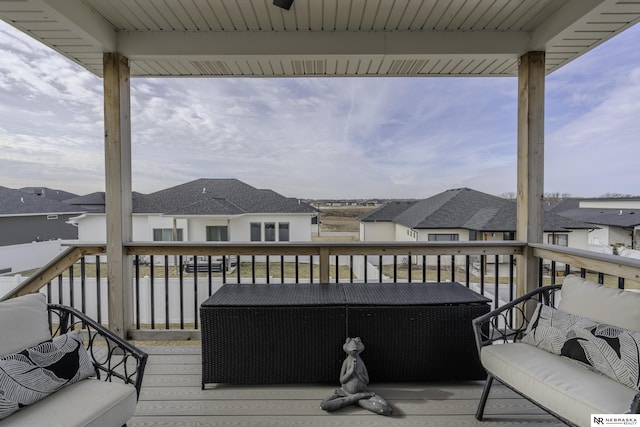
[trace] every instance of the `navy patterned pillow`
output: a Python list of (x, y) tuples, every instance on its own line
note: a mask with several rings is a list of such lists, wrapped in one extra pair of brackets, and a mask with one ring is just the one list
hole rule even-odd
[(4, 356), (0, 358), (0, 420), (10, 415), (24, 406), (30, 405), (65, 386), (89, 377), (96, 373), (92, 362), (83, 345), (80, 331), (73, 331), (19, 352)]
[(629, 331), (619, 327), (600, 323), (575, 315), (571, 314), (540, 304), (535, 311), (526, 334), (521, 341), (558, 355), (570, 358), (635, 390), (640, 390), (640, 333)]

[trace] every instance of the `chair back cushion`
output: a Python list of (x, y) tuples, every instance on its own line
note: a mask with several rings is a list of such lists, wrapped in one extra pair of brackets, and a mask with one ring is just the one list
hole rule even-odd
[(561, 292), (561, 298), (558, 309), (568, 313), (578, 315), (595, 321), (620, 327), (631, 331), (640, 332), (640, 293), (612, 288), (597, 284), (573, 275), (569, 275), (564, 280)]
[(0, 303), (0, 356), (2, 356), (20, 351), (26, 348), (34, 346), (44, 341), (51, 339), (48, 318), (46, 298), (44, 294), (37, 293), (18, 297), (7, 300)]

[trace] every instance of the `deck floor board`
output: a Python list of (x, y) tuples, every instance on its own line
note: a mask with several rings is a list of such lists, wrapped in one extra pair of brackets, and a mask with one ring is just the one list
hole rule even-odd
[(149, 426), (307, 426), (311, 427), (370, 426), (508, 426), (563, 426), (560, 422), (500, 384), (494, 386), (487, 405), (485, 422), (478, 422), (474, 416), (483, 385), (482, 381), (439, 383), (423, 383), (371, 384), (371, 389), (393, 404), (396, 413), (390, 417), (383, 417), (354, 406), (332, 413), (327, 413), (320, 408), (320, 401), (339, 384), (309, 385), (265, 385), (253, 386), (221, 384), (208, 386), (202, 391), (200, 350), (198, 346), (168, 347), (144, 347), (150, 356), (135, 417), (128, 423), (128, 427)]

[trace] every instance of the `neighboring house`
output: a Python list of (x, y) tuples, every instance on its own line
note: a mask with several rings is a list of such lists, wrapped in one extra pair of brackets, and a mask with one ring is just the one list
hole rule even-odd
[(599, 227), (590, 234), (589, 243), (593, 245), (616, 246), (622, 246), (633, 249), (640, 249), (640, 198), (599, 198), (579, 199), (573, 198), (564, 200), (547, 208), (547, 212), (552, 212), (564, 217), (584, 222)]
[[(297, 199), (287, 198), (271, 190), (258, 189), (235, 179), (199, 179), (187, 183), (146, 195), (134, 193), (132, 201), (133, 209), (133, 241), (188, 241), (192, 242), (219, 241), (250, 242), (311, 241), (312, 220), (318, 212), (310, 205)], [(104, 211), (104, 197), (101, 192), (66, 201), (82, 207), (85, 212), (71, 221), (79, 227), (79, 241), (106, 241), (106, 217)]]
[[(514, 240), (516, 228), (516, 204), (512, 201), (467, 188), (449, 190), (426, 199), (418, 200), (389, 202), (377, 209), (360, 217), (360, 241), (459, 241), (482, 240)], [(546, 212), (544, 220), (544, 242), (583, 249), (587, 249), (589, 231), (594, 227), (582, 222)]]
[[(51, 198), (31, 192), (0, 187), (0, 246), (7, 246), (35, 242), (61, 239), (66, 240), (78, 239), (78, 228), (68, 223), (71, 217), (75, 217), (83, 211), (77, 207), (63, 203), (54, 198)], [(56, 190), (49, 190), (46, 194), (61, 194)], [(61, 192), (69, 195), (74, 196), (70, 193)]]

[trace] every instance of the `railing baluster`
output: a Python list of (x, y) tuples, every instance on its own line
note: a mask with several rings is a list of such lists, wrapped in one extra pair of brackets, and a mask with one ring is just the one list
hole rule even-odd
[[(198, 324), (198, 312), (199, 314), (198, 305), (198, 284), (197, 275), (198, 277), (197, 271), (194, 275), (194, 282), (193, 291), (194, 299), (193, 297), (194, 321), (194, 329), (199, 329)], [(208, 274), (209, 280), (212, 275), (211, 256), (209, 256), (208, 263), (209, 261), (208, 270)], [(181, 321), (181, 329), (184, 329), (184, 323), (182, 318)], [(224, 271), (224, 262), (222, 268)]]
[(408, 255), (407, 260), (408, 260), (407, 262), (408, 274), (407, 272), (408, 279), (407, 279), (410, 284), (412, 281), (412, 268), (411, 255)]
[(552, 285), (556, 284), (556, 263), (555, 261), (551, 261), (551, 267), (550, 276), (551, 274), (550, 282)]
[(256, 284), (256, 259), (255, 255), (252, 255), (251, 258), (252, 277), (252, 283)]
[(364, 262), (363, 260), (364, 266), (364, 283), (368, 283), (368, 256), (366, 255), (364, 255)]
[(268, 254), (266, 257), (266, 266), (265, 270), (266, 274), (266, 282), (267, 284), (270, 283), (270, 258)]
[(83, 256), (80, 260), (80, 264), (81, 286), (81, 311), (86, 314), (86, 264), (85, 257)]
[(97, 254), (95, 263), (96, 271), (96, 281), (97, 303), (97, 319), (98, 323), (102, 323), (102, 309), (101, 286), (101, 281), (100, 260), (100, 256)]
[[(350, 270), (350, 280), (349, 278), (350, 283), (353, 283), (354, 281), (354, 272), (353, 274), (354, 260), (353, 255), (350, 255), (350, 264), (349, 262)], [(366, 270), (366, 266), (365, 264), (365, 268)]]
[(451, 269), (450, 278), (451, 282), (455, 282), (456, 266), (456, 262), (455, 255), (451, 255)]
[(281, 283), (285, 283), (285, 258), (282, 254), (280, 257), (280, 269)]
[(495, 279), (494, 288), (494, 309), (499, 307), (499, 266), (500, 268), (499, 259), (499, 255), (495, 255), (494, 261), (495, 263), (495, 268), (494, 277), (495, 275), (494, 281)]
[(155, 329), (155, 272), (154, 259), (153, 254), (150, 258), (150, 285), (151, 319), (151, 329)]
[(398, 277), (397, 260), (397, 255), (393, 255), (393, 281), (396, 282), (398, 281)]
[(470, 268), (471, 264), (470, 259), (470, 255), (465, 255), (465, 272), (466, 286), (469, 287), (470, 287)]
[[(184, 329), (184, 290), (185, 292), (184, 285), (183, 275), (181, 271), (180, 276), (179, 305), (180, 329)], [(197, 276), (197, 257), (195, 256), (193, 257), (194, 263), (194, 278)]]
[(600, 272), (598, 274), (598, 283), (600, 284), (604, 284), (604, 274)]
[(314, 271), (313, 264), (314, 260), (313, 259), (313, 255), (310, 255), (310, 263), (309, 267), (310, 275), (310, 283), (313, 283), (313, 269)]
[(295, 283), (299, 283), (299, 256), (297, 255), (295, 255)]
[(484, 295), (485, 275), (485, 255), (480, 255), (480, 295)]
[(240, 255), (236, 255), (237, 259), (236, 263), (237, 263), (236, 267), (237, 277), (237, 283), (240, 284), (241, 282), (241, 259)]
[(427, 282), (427, 259), (426, 255), (423, 255), (422, 258), (422, 283)]
[(335, 283), (339, 283), (339, 257), (337, 254), (335, 257), (336, 261), (335, 268)]
[(59, 304), (63, 304), (63, 278), (62, 274), (61, 274), (57, 276), (58, 282), (58, 302)]
[(170, 304), (170, 300), (169, 296), (170, 294), (169, 265), (169, 256), (165, 254), (164, 259), (164, 270), (165, 304), (165, 329), (170, 330), (170, 312), (169, 308)]
[(441, 282), (441, 256), (439, 255), (437, 255), (437, 282)]
[(580, 271), (580, 277), (584, 279), (585, 277), (586, 279), (586, 270), (585, 268), (581, 268)]
[(383, 281), (383, 256), (381, 255), (379, 255), (379, 282), (382, 283)]
[[(180, 267), (179, 272), (179, 281), (178, 285), (179, 293), (179, 312), (181, 320), (182, 322), (183, 316), (183, 308), (184, 302), (183, 302), (184, 280), (184, 269)], [(179, 255), (179, 260), (181, 267), (183, 264), (183, 255)]]
[(141, 329), (140, 322), (140, 269), (139, 265), (140, 263), (140, 259), (139, 255), (134, 255), (135, 285), (135, 290), (134, 288), (136, 302), (135, 303), (135, 321), (136, 329)]
[(624, 290), (625, 288), (625, 279), (622, 277), (618, 277), (618, 288)]

